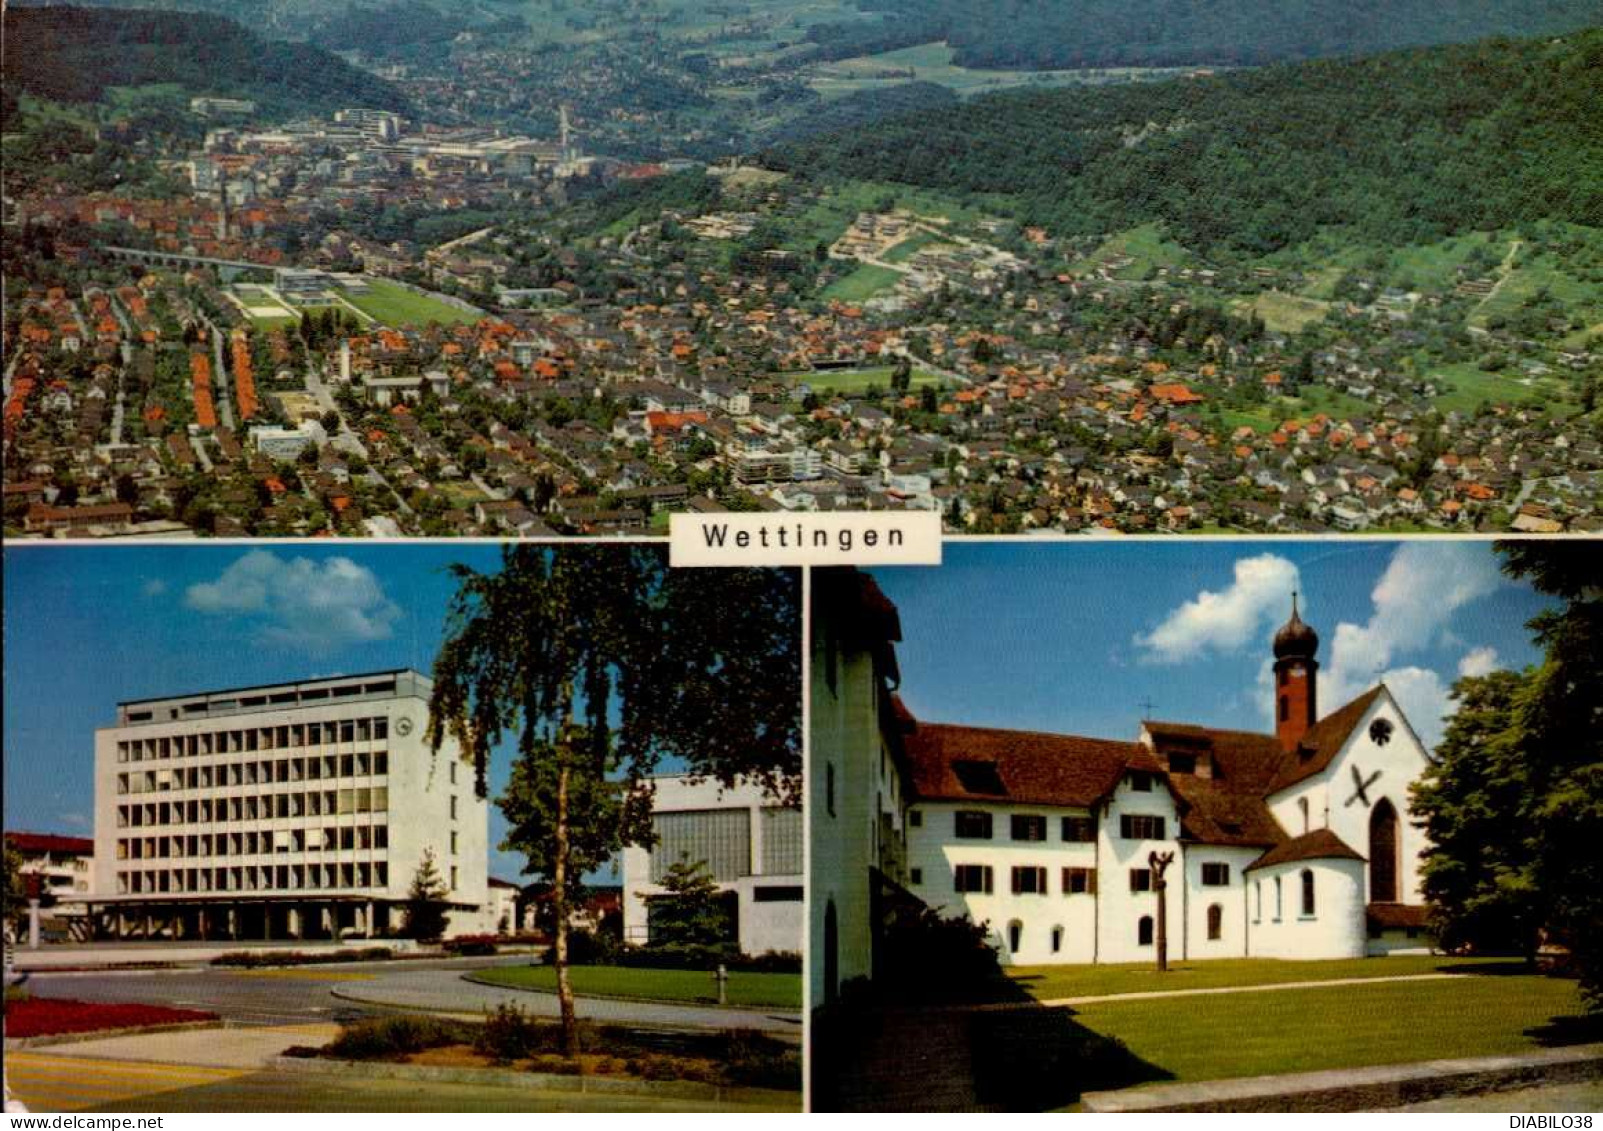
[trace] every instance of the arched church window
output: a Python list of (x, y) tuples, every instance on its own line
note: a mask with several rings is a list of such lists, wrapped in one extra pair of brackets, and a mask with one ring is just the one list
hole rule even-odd
[(1149, 916), (1141, 916), (1138, 922), (1138, 946), (1149, 946), (1153, 944), (1153, 918)]
[(1261, 921), (1263, 896), (1261, 880), (1254, 880), (1254, 887), (1255, 904), (1254, 917), (1254, 922)]
[(1309, 809), (1309, 804), (1307, 798), (1298, 798), (1298, 806), (1302, 821), (1302, 830), (1303, 834), (1307, 834), (1310, 830)]
[(1011, 920), (1008, 926), (1008, 940), (1010, 952), (1017, 954), (1021, 946), (1023, 925), (1019, 919)]
[(1062, 943), (1065, 929), (1061, 926), (1053, 926), (1051, 934), (1051, 952), (1056, 953), (1061, 951)]
[(1218, 940), (1222, 938), (1222, 932), (1223, 910), (1221, 905), (1216, 903), (1209, 906), (1207, 910), (1207, 936), (1209, 940)]
[(1282, 878), (1277, 876), (1274, 881), (1275, 907), (1274, 917), (1277, 922), (1282, 918), (1283, 912), (1283, 893)]
[(1313, 873), (1309, 868), (1301, 871), (1301, 915), (1309, 917), (1315, 915), (1315, 878)]

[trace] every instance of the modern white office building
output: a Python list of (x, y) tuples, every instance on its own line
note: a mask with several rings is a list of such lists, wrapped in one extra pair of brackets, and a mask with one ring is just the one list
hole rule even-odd
[(258, 940), (378, 936), (401, 925), (401, 904), (427, 852), (448, 889), (451, 935), (488, 930), (487, 803), (475, 797), (473, 773), (449, 742), (435, 755), (424, 740), (431, 680), (412, 670), (393, 671), (208, 692), (120, 703), (115, 724), (95, 732), (95, 850), (89, 912), (98, 934), (122, 937)]
[(694, 780), (683, 776), (662, 776), (654, 779), (653, 847), (629, 846), (623, 852), (623, 918), (625, 942), (642, 946), (652, 939), (652, 907), (673, 896), (660, 884), (668, 869), (679, 863), (704, 864), (728, 900), (733, 933), (743, 954), (799, 953), (804, 940), (804, 829), (801, 808), (783, 805), (757, 785), (742, 783), (726, 788), (713, 779)]

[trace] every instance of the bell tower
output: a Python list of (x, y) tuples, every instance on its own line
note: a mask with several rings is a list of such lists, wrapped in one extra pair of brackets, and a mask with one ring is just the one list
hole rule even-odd
[(1317, 708), (1318, 634), (1300, 619), (1297, 606), (1297, 594), (1293, 592), (1293, 606), (1290, 618), (1276, 633), (1273, 641), (1276, 735), (1282, 750), (1288, 753), (1296, 749), (1303, 736), (1318, 718)]

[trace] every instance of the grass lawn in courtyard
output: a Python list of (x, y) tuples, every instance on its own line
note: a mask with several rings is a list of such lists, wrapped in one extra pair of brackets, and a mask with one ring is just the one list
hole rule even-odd
[(1395, 955), (1390, 957), (1305, 961), (1253, 958), (1171, 962), (1169, 972), (1159, 975), (1151, 962), (1125, 964), (1022, 966), (1007, 968), (1007, 975), (1034, 998), (1040, 1001), (1119, 994), (1295, 983), (1356, 978), (1371, 979), (1425, 974), (1473, 972), (1479, 969), (1501, 969), (1507, 959), (1463, 959), (1434, 955)]
[(385, 326), (396, 327), (412, 325), (470, 323), (477, 321), (478, 317), (438, 299), (414, 292), (387, 280), (370, 279), (368, 293), (345, 293), (344, 298), (355, 307)]
[[(706, 971), (604, 966), (570, 966), (570, 978), (575, 994), (701, 1004), (716, 1003), (717, 989), (713, 974)], [(727, 1001), (729, 1005), (800, 1009), (802, 996), (801, 975), (734, 971), (729, 974)], [(471, 980), (497, 986), (553, 992), (557, 986), (554, 967), (521, 965), (494, 968), (475, 972)]]
[(1101, 1035), (1122, 1041), (1131, 1054), (1172, 1074), (1175, 1080), (1195, 1081), (1413, 1062), (1436, 1059), (1532, 1053), (1554, 1044), (1586, 1039), (1576, 1031), (1557, 1037), (1554, 1019), (1578, 1016), (1583, 1005), (1576, 981), (1543, 975), (1489, 974), (1454, 979), (1412, 982), (1374, 982), (1344, 986), (1088, 1004), (1075, 1009), (1075, 1021)]

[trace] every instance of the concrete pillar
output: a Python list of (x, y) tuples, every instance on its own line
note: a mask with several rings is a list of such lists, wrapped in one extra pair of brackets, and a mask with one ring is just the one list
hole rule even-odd
[(143, 939), (150, 942), (155, 936), (155, 921), (153, 913), (147, 912), (144, 916), (144, 922)]
[(324, 904), (321, 908), (319, 915), (323, 931), (332, 939), (337, 939), (339, 926), (336, 906)]
[(40, 941), (40, 899), (35, 898), (28, 900), (29, 914), (28, 937), (28, 949), (33, 950), (39, 949)]
[(288, 932), (291, 937), (298, 941), (303, 937), (302, 910), (299, 905), (290, 905), (287, 909), (287, 922)]
[(373, 938), (375, 933), (374, 914), (374, 905), (372, 901), (367, 901), (362, 912), (361, 928), (363, 937), (369, 939)]
[(226, 927), (229, 938), (236, 941), (239, 937), (239, 911), (237, 905), (230, 904), (226, 911)]

